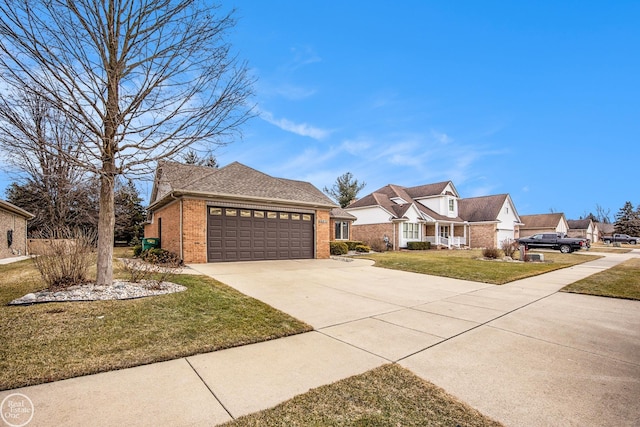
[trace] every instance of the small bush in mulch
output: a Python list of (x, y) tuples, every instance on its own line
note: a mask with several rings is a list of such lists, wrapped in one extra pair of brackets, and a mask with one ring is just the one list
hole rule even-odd
[(183, 262), (178, 255), (174, 253), (164, 249), (158, 248), (153, 248), (140, 253), (140, 259), (151, 264), (160, 265), (182, 266)]
[(368, 253), (372, 250), (371, 249), (369, 246), (362, 244), (355, 246), (355, 251), (359, 253)]
[(349, 250), (348, 245), (344, 242), (330, 242), (330, 251), (331, 255), (342, 255), (347, 254)]
[(517, 241), (513, 240), (504, 240), (501, 245), (501, 248), (507, 258), (508, 257), (513, 258), (514, 253), (519, 250), (519, 244)]
[(485, 248), (482, 250), (482, 254), (484, 258), (491, 259), (498, 259), (501, 255), (500, 250), (494, 247), (488, 247), (490, 248)]

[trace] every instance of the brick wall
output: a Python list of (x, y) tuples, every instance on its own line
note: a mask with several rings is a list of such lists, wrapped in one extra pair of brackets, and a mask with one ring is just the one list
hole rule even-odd
[(497, 243), (497, 235), (496, 228), (495, 224), (480, 224), (476, 225), (472, 224), (470, 226), (470, 247), (477, 248), (496, 247)]
[[(0, 210), (0, 259), (27, 254), (26, 239), (27, 222), (25, 218), (10, 212), (4, 210)], [(11, 247), (8, 246), (7, 235), (7, 230), (13, 230), (13, 239)]]
[(331, 224), (329, 211), (316, 211), (315, 219), (316, 221), (316, 259), (326, 259), (330, 257), (330, 246), (329, 242), (331, 241)]
[(360, 241), (364, 242), (369, 245), (373, 245), (377, 241), (381, 241), (386, 234), (397, 250), (399, 245), (398, 236), (395, 236), (395, 242), (392, 241), (394, 237), (393, 228), (393, 223), (379, 223), (381, 224), (352, 225), (351, 230), (351, 240)]
[(207, 208), (206, 201), (197, 199), (184, 199), (183, 204), (183, 256), (186, 263), (207, 263)]
[[(160, 244), (162, 248), (180, 255), (180, 201), (175, 201), (155, 211), (153, 215), (153, 223), (145, 226), (144, 236), (148, 238), (153, 237), (160, 238)], [(158, 226), (161, 222), (161, 232), (158, 231)]]

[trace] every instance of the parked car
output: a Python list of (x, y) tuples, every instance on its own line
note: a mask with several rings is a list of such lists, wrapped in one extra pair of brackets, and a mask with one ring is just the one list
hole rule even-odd
[(640, 243), (640, 237), (636, 237), (630, 236), (626, 234), (614, 234), (607, 236), (603, 236), (602, 239), (604, 243), (609, 244), (615, 242), (628, 243), (634, 245)]
[(542, 248), (558, 250), (563, 253), (570, 253), (576, 250), (589, 247), (590, 245), (588, 239), (573, 238), (569, 238), (557, 233), (540, 233), (527, 237), (518, 239), (518, 243), (525, 246), (525, 249), (534, 248)]

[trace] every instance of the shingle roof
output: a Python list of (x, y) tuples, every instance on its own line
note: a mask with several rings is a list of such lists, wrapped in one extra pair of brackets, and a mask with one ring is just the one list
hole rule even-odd
[(567, 220), (568, 225), (570, 230), (571, 229), (577, 230), (579, 229), (583, 230), (587, 230), (591, 224), (592, 220), (588, 218), (587, 219), (571, 220)]
[(314, 186), (307, 182), (273, 177), (237, 162), (232, 163), (219, 169), (203, 166), (189, 165), (172, 162), (162, 162), (156, 173), (156, 180), (152, 197), (152, 205), (160, 201), (170, 193), (195, 194), (206, 196), (221, 196), (237, 198), (291, 202), (328, 207), (336, 207), (335, 203)]
[(470, 222), (474, 222), (495, 221), (498, 217), (499, 213), (509, 194), (500, 194), (498, 195), (494, 195), (470, 198), (462, 199), (458, 200), (458, 208), (459, 216)]
[[(456, 221), (461, 222), (465, 221), (459, 216), (454, 218), (443, 216), (428, 208), (420, 203), (414, 202), (414, 198), (418, 198), (441, 194), (450, 181), (439, 183), (407, 188), (399, 185), (389, 184), (377, 190), (349, 205), (348, 209), (364, 207), (379, 206), (390, 212), (394, 217), (398, 219), (402, 218), (409, 208), (413, 205), (421, 212), (436, 220)], [(394, 198), (400, 198), (408, 203), (398, 204), (391, 200)]]
[(36, 216), (23, 209), (19, 207), (4, 200), (0, 199), (0, 209), (2, 209), (13, 213), (23, 217), (27, 219), (31, 219), (35, 217)]
[(357, 218), (353, 215), (343, 209), (338, 207), (339, 208), (335, 208), (331, 209), (330, 213), (330, 217), (335, 219), (339, 219), (356, 220)]
[(445, 181), (443, 182), (429, 184), (407, 188), (405, 189), (407, 193), (411, 198), (416, 199), (424, 197), (433, 196), (442, 194), (447, 185), (451, 182), (449, 181)]
[(550, 213), (548, 214), (522, 215), (520, 216), (521, 222), (525, 224), (522, 228), (556, 228), (564, 216), (564, 213)]

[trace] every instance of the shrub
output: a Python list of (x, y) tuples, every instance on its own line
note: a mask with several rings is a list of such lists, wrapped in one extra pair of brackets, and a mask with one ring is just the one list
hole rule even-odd
[(358, 245), (362, 245), (365, 243), (361, 241), (344, 241), (344, 242), (347, 246), (349, 251), (354, 251)]
[(138, 256), (139, 258), (142, 252), (142, 246), (140, 245), (135, 245), (133, 248), (133, 256), (137, 258)]
[(179, 256), (176, 254), (167, 250), (160, 248), (153, 248), (148, 250), (141, 253), (140, 258), (144, 261), (151, 264), (160, 265), (172, 265), (181, 266), (183, 263)]
[(349, 249), (347, 243), (343, 242), (330, 242), (330, 251), (331, 255), (343, 255), (348, 253)]
[(500, 257), (500, 250), (494, 247), (490, 247), (488, 248), (484, 248), (482, 252), (483, 257), (489, 259), (496, 259)]
[(407, 245), (407, 249), (412, 250), (426, 250), (430, 249), (431, 243), (429, 242), (408, 242)]
[(502, 242), (501, 247), (502, 251), (504, 252), (505, 256), (513, 258), (514, 253), (519, 250), (519, 245), (517, 241), (508, 239)]
[(78, 229), (74, 230), (66, 228), (47, 230), (40, 233), (39, 238), (46, 238), (39, 254), (34, 259), (34, 263), (41, 275), (43, 280), (49, 289), (59, 289), (88, 282), (88, 270), (95, 260), (94, 250), (97, 237), (96, 232)]
[(362, 244), (355, 246), (355, 251), (359, 253), (368, 253), (372, 250), (371, 249), (369, 246)]
[(378, 252), (383, 252), (388, 250), (387, 247), (387, 243), (382, 239), (377, 239), (367, 244), (373, 251)]

